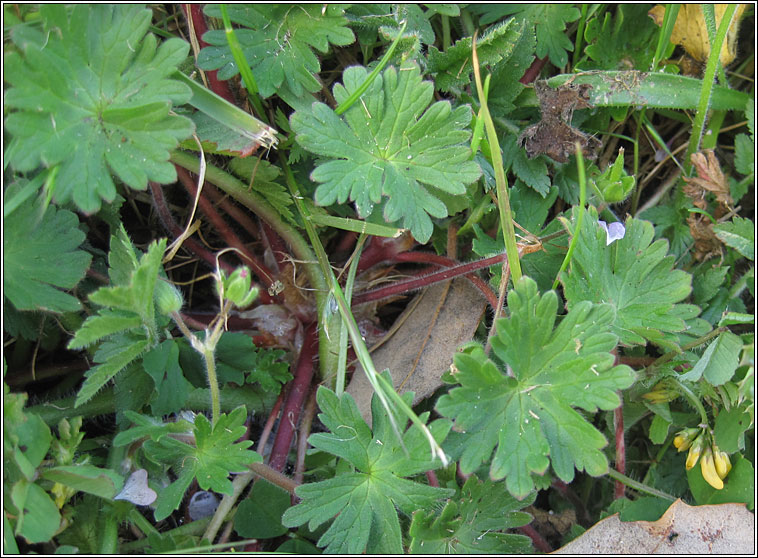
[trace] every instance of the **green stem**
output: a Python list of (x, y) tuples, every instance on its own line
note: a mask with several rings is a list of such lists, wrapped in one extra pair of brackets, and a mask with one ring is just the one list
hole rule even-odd
[[(115, 513), (112, 502), (108, 501), (103, 501), (100, 506), (100, 515), (98, 518), (98, 554), (118, 554), (118, 529), (119, 521)], [(128, 446), (114, 446), (112, 444), (108, 454), (107, 463), (107, 468), (115, 470), (119, 470), (128, 450)]]
[(234, 30), (225, 4), (220, 4), (219, 7), (224, 25), (227, 41), (232, 55), (237, 66), (248, 93), (248, 97), (251, 101), (259, 118), (264, 118), (265, 113), (259, 97), (257, 85), (249, 65), (247, 62), (238, 39)]
[(581, 148), (578, 142), (576, 144), (576, 156), (580, 189), (579, 210), (574, 230), (574, 234), (571, 239), (568, 250), (554, 281), (551, 289), (556, 289), (558, 285), (560, 277), (567, 267), (570, 261), (578, 239), (581, 229), (585, 212), (586, 194), (586, 177), (582, 152)]
[[(234, 177), (211, 165), (206, 166), (206, 179), (227, 193), (233, 198), (267, 222), (271, 227), (289, 246), (296, 258), (301, 262), (315, 296), (318, 316), (322, 315), (328, 291), (328, 286), (325, 277), (319, 268), (316, 256), (306, 240), (296, 229), (284, 221), (276, 211), (260, 196)], [(323, 327), (319, 331), (320, 344), (319, 349), (320, 368), (322, 377), (326, 377), (337, 369), (337, 351), (330, 351), (330, 344)], [(199, 167), (199, 162), (196, 157), (180, 151), (174, 151), (171, 155), (171, 161), (197, 174)], [(288, 168), (284, 163), (286, 181), (294, 181)], [(335, 322), (333, 331), (337, 331), (339, 322)]]
[(678, 355), (693, 348), (697, 347), (707, 342), (711, 339), (717, 336), (722, 332), (726, 330), (726, 328), (716, 328), (707, 334), (685, 345), (678, 349), (672, 350), (658, 358), (648, 367), (651, 369), (657, 367), (669, 361)]
[(701, 418), (701, 424), (705, 425), (709, 424), (707, 413), (699, 398), (683, 383), (679, 381), (676, 377), (672, 377), (673, 381), (676, 383), (677, 387), (687, 398), (699, 413)]
[[(162, 533), (164, 537), (175, 537), (177, 540), (182, 537), (200, 536), (206, 526), (210, 521), (211, 517), (206, 517), (180, 526)], [(133, 554), (142, 549), (150, 544), (150, 540), (146, 537), (138, 540), (123, 544), (120, 549), (125, 554)]]
[(690, 159), (691, 155), (698, 151), (704, 129), (705, 122), (710, 105), (712, 90), (715, 83), (714, 79), (719, 63), (721, 49), (737, 7), (737, 4), (729, 4), (726, 9), (719, 26), (713, 42), (703, 78), (697, 110), (693, 123), (693, 128), (684, 164), (688, 176), (692, 167)]
[(483, 88), (480, 73), (478, 56), (476, 50), (476, 37), (474, 37), (472, 53), (474, 74), (478, 94), (481, 106), (481, 112), (484, 122), (491, 153), (493, 167), (495, 174), (498, 205), (507, 257), (512, 279), (514, 285), (518, 282), (522, 275), (512, 216), (502, 158), (502, 154), (493, 121), (488, 108), (486, 95)]
[(676, 501), (676, 497), (646, 485), (622, 474), (609, 467), (608, 476), (635, 490), (664, 499), (672, 501)]

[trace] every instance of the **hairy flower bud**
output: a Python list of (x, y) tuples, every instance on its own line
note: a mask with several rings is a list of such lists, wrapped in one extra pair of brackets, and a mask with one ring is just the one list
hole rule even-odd
[(180, 310), (183, 304), (183, 297), (179, 289), (172, 284), (159, 278), (156, 282), (154, 294), (158, 310), (162, 314), (169, 315)]

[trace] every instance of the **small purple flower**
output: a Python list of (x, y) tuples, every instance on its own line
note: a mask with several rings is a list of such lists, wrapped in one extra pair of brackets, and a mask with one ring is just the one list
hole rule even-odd
[(610, 245), (613, 241), (621, 239), (625, 236), (625, 228), (623, 224), (619, 222), (614, 222), (609, 225), (604, 221), (600, 220), (599, 219), (598, 223), (605, 231), (607, 236), (607, 240), (606, 245)]

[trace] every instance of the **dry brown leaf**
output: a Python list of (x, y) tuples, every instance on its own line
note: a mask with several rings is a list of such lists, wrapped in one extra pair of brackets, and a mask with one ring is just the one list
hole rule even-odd
[[(687, 53), (698, 62), (705, 63), (710, 53), (710, 45), (702, 11), (700, 4), (684, 4), (680, 8), (670, 39), (672, 43), (683, 46)], [(748, 4), (738, 5), (720, 54), (721, 63), (725, 66), (732, 62), (736, 57), (737, 41), (737, 32), (740, 19)], [(664, 17), (665, 9), (664, 5), (657, 5), (647, 13), (660, 26)], [(714, 9), (717, 29), (728, 4), (715, 4)]]
[(601, 521), (579, 537), (558, 550), (554, 554), (741, 554), (754, 554), (755, 536), (755, 516), (742, 504), (729, 504), (698, 506), (690, 506), (677, 499), (658, 521), (620, 522), (618, 513)]
[[(409, 305), (408, 309), (397, 319), (403, 322), (391, 337), (372, 353), (372, 358), (377, 371), (389, 369), (398, 393), (413, 391), (415, 395), (413, 404), (430, 395), (442, 384), (440, 378), (450, 367), (454, 353), (461, 344), (471, 340), (486, 307), (479, 292), (466, 279), (458, 279), (451, 282), (439, 283), (424, 290), (418, 303)], [(370, 400), (374, 392), (359, 364), (346, 391), (354, 397), (363, 417), (370, 424)]]
[(704, 261), (712, 257), (722, 255), (722, 243), (716, 236), (713, 230), (713, 224), (709, 218), (699, 213), (692, 213), (687, 217), (687, 222), (694, 241), (694, 258), (698, 261)]
[[(715, 194), (717, 202), (727, 209), (731, 209), (733, 203), (727, 178), (721, 170), (719, 162), (713, 150), (709, 149), (702, 152), (692, 153), (691, 160), (696, 170), (698, 176), (683, 179), (690, 185)], [(690, 195), (690, 190), (684, 192), (695, 200), (694, 196)]]

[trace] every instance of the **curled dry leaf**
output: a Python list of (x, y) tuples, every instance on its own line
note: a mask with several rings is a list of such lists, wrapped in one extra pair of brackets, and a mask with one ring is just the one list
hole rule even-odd
[[(686, 4), (681, 6), (670, 38), (671, 42), (682, 46), (690, 56), (698, 62), (705, 63), (711, 51), (708, 33), (700, 4)], [(737, 47), (737, 32), (740, 19), (748, 4), (738, 5), (720, 54), (721, 63), (726, 66), (735, 59)], [(647, 13), (659, 27), (663, 20), (665, 9), (664, 5), (657, 5)], [(715, 21), (717, 28), (720, 23), (728, 4), (714, 4)]]
[[(463, 278), (433, 285), (423, 291), (417, 304), (411, 303), (397, 321), (402, 323), (387, 340), (371, 354), (377, 371), (389, 369), (395, 386), (400, 394), (410, 390), (415, 393), (413, 404), (430, 395), (442, 384), (440, 378), (450, 367), (457, 346), (472, 339), (486, 306), (479, 292)], [(346, 391), (353, 396), (363, 417), (370, 424), (370, 401), (374, 391), (361, 368), (358, 364)]]
[(621, 522), (618, 513), (603, 520), (576, 539), (555, 552), (555, 554), (711, 554), (754, 554), (755, 517), (743, 504), (733, 504), (690, 506), (677, 499), (658, 521)]
[(714, 151), (709, 149), (702, 152), (692, 153), (691, 160), (696, 170), (698, 177), (684, 178), (690, 188), (685, 193), (692, 198), (696, 206), (705, 208), (705, 205), (698, 205), (697, 199), (698, 193), (701, 200), (705, 191), (712, 192), (720, 205), (727, 209), (731, 208), (733, 203), (727, 178), (721, 170), (719, 162), (714, 153)]

